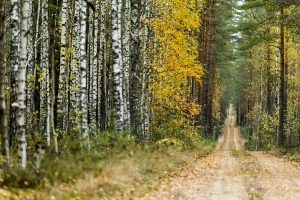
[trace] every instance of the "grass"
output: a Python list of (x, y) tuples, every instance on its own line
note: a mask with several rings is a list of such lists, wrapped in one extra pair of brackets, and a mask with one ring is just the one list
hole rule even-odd
[(294, 147), (280, 148), (276, 147), (271, 150), (271, 153), (277, 156), (282, 157), (291, 161), (300, 162), (300, 147)]
[(248, 158), (250, 154), (246, 151), (244, 150), (232, 150), (231, 153), (234, 157), (242, 159)]
[(9, 174), (1, 176), (0, 199), (35, 199), (39, 200), (48, 199), (58, 200), (69, 199), (76, 199), (80, 200), (91, 199), (128, 199), (133, 196), (139, 196), (147, 191), (151, 191), (158, 187), (160, 179), (166, 178), (197, 158), (204, 156), (211, 152), (215, 146), (215, 142), (199, 139), (193, 139), (193, 144), (183, 145), (178, 145), (162, 143), (157, 143), (150, 145), (137, 145), (132, 138), (116, 136), (108, 133), (94, 140), (92, 144), (92, 149), (88, 151), (81, 147), (78, 141), (70, 141), (65, 144), (67, 146), (58, 157), (48, 152), (39, 169), (34, 168), (34, 162), (29, 164), (27, 171), (15, 170)]

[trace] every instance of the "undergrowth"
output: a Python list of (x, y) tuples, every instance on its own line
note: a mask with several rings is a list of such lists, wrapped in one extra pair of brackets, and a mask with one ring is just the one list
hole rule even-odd
[(278, 156), (283, 157), (289, 160), (293, 161), (300, 162), (300, 147), (289, 147), (285, 148), (274, 148), (272, 151), (272, 153)]
[(270, 153), (280, 157), (283, 157), (289, 160), (293, 161), (300, 162), (300, 147), (296, 146), (290, 146), (286, 145), (283, 147), (279, 147), (274, 141), (270, 140), (268, 142), (264, 141), (259, 141), (255, 139), (254, 140), (255, 135), (250, 135), (251, 131), (250, 128), (245, 127), (241, 127), (241, 131), (242, 137), (246, 140), (245, 144), (245, 148), (248, 150), (262, 150), (270, 152)]
[(87, 150), (80, 145), (80, 141), (69, 139), (60, 144), (61, 148), (60, 154), (56, 155), (52, 149), (46, 149), (46, 151), (40, 167), (37, 168), (34, 162), (30, 163), (26, 170), (22, 170), (14, 168), (7, 174), (1, 172), (0, 187), (0, 199), (89, 199), (105, 198), (114, 199), (114, 196), (124, 196), (137, 195), (145, 190), (150, 190), (155, 188), (159, 179), (170, 175), (170, 173), (178, 170), (197, 157), (203, 156), (207, 154), (214, 148), (215, 142), (206, 140), (199, 137), (184, 138), (183, 141), (167, 138), (150, 143), (146, 145), (137, 145), (134, 137), (129, 137), (127, 133), (119, 134), (106, 132), (99, 134), (98, 137), (91, 140), (91, 149)]

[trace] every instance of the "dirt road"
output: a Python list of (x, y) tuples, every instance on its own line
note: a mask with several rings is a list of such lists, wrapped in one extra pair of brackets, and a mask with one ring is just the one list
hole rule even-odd
[(229, 117), (225, 124), (223, 136), (219, 139), (219, 145), (215, 151), (209, 156), (204, 159), (200, 159), (184, 170), (177, 176), (163, 182), (158, 190), (143, 197), (144, 200), (236, 200), (264, 200), (300, 200), (300, 165), (262, 152), (247, 152), (243, 151), (243, 143), (240, 134), (239, 128), (235, 126), (235, 121), (234, 117)]

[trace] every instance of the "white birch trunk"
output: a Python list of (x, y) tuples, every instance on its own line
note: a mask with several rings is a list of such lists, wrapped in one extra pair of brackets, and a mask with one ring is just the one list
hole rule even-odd
[(67, 121), (67, 112), (68, 114), (67, 101), (68, 94), (67, 87), (68, 78), (67, 69), (66, 59), (67, 43), (67, 30), (68, 2), (67, 0), (63, 0), (62, 4), (61, 17), (60, 28), (61, 26), (61, 37), (60, 62), (59, 83), (59, 89), (57, 102), (58, 104), (58, 121), (57, 119), (58, 128), (62, 131), (66, 131), (67, 129), (66, 125)]
[(144, 131), (143, 131), (141, 111), (142, 105), (142, 81), (141, 72), (142, 68), (141, 57), (141, 51), (140, 28), (140, 13), (141, 1), (137, 0), (131, 0), (131, 57), (131, 75), (130, 79), (131, 83), (130, 108), (130, 112), (132, 133), (137, 136), (138, 142), (142, 142), (146, 139), (144, 136)]
[(70, 129), (72, 134), (77, 132), (78, 129), (79, 117), (78, 111), (80, 102), (80, 94), (79, 90), (80, 82), (80, 18), (81, 4), (81, 0), (75, 0), (74, 14), (73, 25), (72, 39), (73, 51), (72, 61), (70, 75), (70, 106)]
[(95, 83), (97, 84), (97, 77), (94, 79), (97, 74), (97, 62), (95, 66), (94, 64), (94, 60), (95, 62), (94, 55), (95, 51), (97, 51), (97, 42), (96, 31), (97, 27), (94, 26), (97, 24), (98, 20), (95, 18), (96, 14), (92, 9), (89, 9), (89, 14), (88, 23), (89, 21), (88, 31), (89, 35), (88, 36), (88, 47), (89, 45), (88, 54), (88, 84), (88, 89), (89, 105), (88, 109), (89, 117), (89, 130), (94, 136), (96, 132), (96, 111), (97, 101), (94, 101), (95, 98), (97, 98), (97, 94), (94, 92), (97, 91), (97, 85), (95, 85)]
[(114, 95), (115, 119), (115, 129), (118, 131), (123, 131), (123, 126), (124, 112), (123, 105), (122, 84), (123, 86), (122, 79), (122, 71), (121, 58), (122, 60), (121, 51), (121, 47), (120, 28), (118, 22), (118, 16), (119, 16), (118, 12), (119, 4), (122, 3), (121, 1), (113, 0), (111, 2), (111, 6), (112, 28), (112, 49), (113, 53), (112, 57), (113, 61), (113, 75), (114, 89), (113, 87)]
[(99, 52), (98, 54), (99, 46), (99, 15), (100, 9), (99, 0), (96, 0), (95, 7), (94, 18), (93, 22), (94, 22), (93, 28), (94, 27), (93, 47), (92, 68), (93, 73), (92, 80), (92, 101), (93, 101), (91, 113), (91, 123), (93, 127), (93, 131), (95, 135), (96, 132), (98, 117), (98, 108), (97, 104), (98, 96), (98, 82), (99, 72), (98, 68), (99, 64)]
[(41, 46), (41, 71), (42, 77), (41, 81), (40, 102), (40, 132), (46, 139), (48, 147), (49, 145), (50, 147), (50, 103), (51, 105), (50, 96), (50, 91), (49, 70), (49, 55), (48, 53), (49, 49), (49, 45), (48, 16), (48, 0), (43, 0), (42, 5), (42, 18), (41, 41), (42, 39)]
[(12, 65), (11, 76), (11, 91), (10, 100), (11, 104), (10, 113), (10, 133), (12, 138), (16, 140), (16, 114), (17, 94), (17, 81), (18, 77), (19, 57), (19, 50), (20, 32), (19, 23), (20, 25), (19, 12), (19, 8), (20, 0), (11, 0), (12, 8), (11, 22), (12, 28), (12, 32), (11, 53), (11, 61)]
[(34, 114), (33, 116), (32, 112), (34, 109), (34, 90), (35, 76), (34, 53), (34, 49), (33, 28), (33, 1), (31, 0), (29, 2), (29, 11), (28, 26), (28, 30), (31, 30), (28, 34), (28, 49), (27, 47), (28, 55), (27, 78), (26, 83), (27, 84), (26, 89), (27, 92), (26, 97), (27, 101), (26, 105), (27, 109), (26, 113), (26, 117), (27, 131), (29, 132), (33, 132), (33, 122)]
[(81, 75), (81, 85), (80, 90), (81, 96), (80, 101), (80, 106), (82, 115), (81, 122), (81, 136), (84, 142), (84, 147), (89, 148), (90, 146), (89, 140), (88, 123), (88, 109), (87, 111), (88, 103), (88, 96), (87, 91), (88, 93), (87, 86), (87, 55), (86, 46), (87, 38), (86, 34), (87, 22), (87, 2), (82, 0), (81, 24), (80, 43), (80, 55)]
[(25, 87), (26, 85), (26, 75), (27, 53), (27, 46), (28, 24), (29, 2), (29, 0), (23, 0), (22, 12), (21, 29), (21, 34), (20, 57), (20, 65), (18, 71), (18, 80), (17, 111), (17, 115), (16, 119), (17, 124), (18, 146), (18, 153), (20, 160), (20, 164), (23, 169), (27, 168), (26, 167), (26, 136), (25, 119), (26, 105), (25, 107), (26, 95)]
[(131, 23), (130, 16), (130, 1), (128, 0), (123, 0), (124, 11), (124, 15), (123, 20), (124, 20), (122, 28), (123, 32), (123, 38), (122, 43), (123, 43), (122, 47), (123, 57), (122, 55), (123, 63), (123, 88), (124, 108), (124, 128), (129, 130), (130, 126), (130, 117), (129, 90), (130, 92), (129, 84), (129, 80), (130, 60), (130, 27)]
[(99, 110), (98, 123), (101, 130), (104, 130), (106, 125), (106, 112), (107, 114), (106, 100), (106, 61), (105, 57), (106, 47), (106, 0), (101, 0), (100, 11), (101, 9), (100, 26), (100, 37), (99, 58), (99, 67), (98, 86), (100, 88), (98, 92), (98, 106)]

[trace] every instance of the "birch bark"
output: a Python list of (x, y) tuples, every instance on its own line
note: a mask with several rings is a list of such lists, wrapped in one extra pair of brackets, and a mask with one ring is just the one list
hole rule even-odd
[(26, 138), (25, 117), (26, 107), (25, 103), (26, 99), (26, 93), (25, 89), (26, 83), (26, 76), (27, 54), (27, 43), (28, 37), (27, 39), (28, 31), (28, 22), (29, 4), (29, 0), (23, 0), (22, 12), (21, 27), (21, 34), (20, 57), (20, 65), (18, 69), (18, 81), (17, 104), (17, 115), (16, 120), (17, 124), (18, 146), (18, 153), (20, 161), (21, 166), (24, 170), (26, 167)]
[(130, 79), (131, 83), (130, 82), (131, 87), (130, 102), (131, 103), (130, 108), (131, 125), (132, 133), (137, 136), (138, 142), (142, 142), (146, 139), (144, 136), (142, 125), (142, 118), (141, 113), (142, 101), (141, 96), (142, 98), (142, 88), (141, 67), (142, 69), (140, 50), (141, 44), (140, 37), (139, 32), (140, 34), (140, 13), (141, 1), (137, 0), (131, 0), (131, 75)]
[(100, 97), (98, 102), (100, 111), (99, 112), (98, 122), (101, 130), (104, 130), (106, 127), (106, 116), (107, 112), (106, 99), (106, 81), (107, 83), (106, 76), (106, 61), (105, 57), (106, 47), (106, 0), (101, 0), (100, 9), (101, 13), (100, 24), (100, 37), (99, 58), (99, 65), (100, 71), (98, 81), (98, 85), (100, 86), (100, 90), (98, 92), (98, 96)]
[(130, 24), (131, 26), (130, 19), (130, 1), (128, 0), (123, 0), (123, 7), (124, 13), (122, 18), (123, 20), (122, 30), (123, 34), (122, 33), (123, 38), (122, 43), (122, 51), (123, 57), (122, 55), (123, 63), (123, 88), (124, 108), (124, 126), (125, 130), (130, 128), (130, 117), (129, 90), (129, 80), (130, 60)]
[(111, 2), (111, 6), (112, 28), (112, 47), (113, 77), (113, 81), (114, 85), (113, 87), (114, 97), (115, 119), (115, 128), (118, 132), (123, 130), (123, 125), (124, 113), (123, 104), (122, 85), (122, 78), (121, 51), (121, 47), (120, 28), (118, 23), (119, 17), (118, 11), (120, 2), (122, 1), (112, 0)]
[(86, 1), (82, 1), (81, 23), (80, 44), (80, 56), (81, 76), (81, 83), (80, 92), (81, 96), (80, 101), (81, 99), (80, 105), (82, 117), (81, 120), (81, 136), (84, 142), (84, 146), (88, 148), (90, 147), (88, 129), (88, 111), (87, 109), (88, 105), (88, 101), (87, 96), (88, 98), (87, 89), (87, 58), (86, 47), (87, 37), (86, 33), (87, 23), (87, 3)]
[(61, 31), (61, 37), (60, 62), (59, 83), (58, 100), (57, 98), (58, 108), (58, 117), (57, 124), (58, 128), (62, 131), (66, 131), (67, 115), (68, 110), (67, 103), (67, 98), (68, 94), (67, 87), (68, 78), (67, 69), (66, 59), (67, 43), (67, 30), (68, 2), (67, 0), (63, 0), (62, 4), (61, 17), (61, 25), (60, 23)]
[(32, 30), (28, 33), (28, 49), (27, 47), (28, 55), (27, 78), (26, 82), (27, 86), (26, 85), (27, 92), (26, 96), (27, 100), (26, 107), (27, 107), (26, 116), (26, 120), (27, 128), (28, 132), (33, 132), (33, 121), (34, 115), (33, 116), (32, 112), (34, 109), (34, 94), (35, 74), (34, 53), (34, 38), (33, 40), (34, 31), (33, 20), (33, 1), (31, 0), (29, 2), (29, 11), (28, 26), (28, 30)]
[(10, 113), (10, 132), (11, 140), (15, 140), (17, 136), (16, 135), (16, 115), (17, 93), (17, 80), (18, 76), (19, 58), (19, 46), (20, 34), (20, 30), (19, 23), (20, 25), (19, 12), (19, 7), (20, 1), (18, 0), (11, 0), (12, 9), (11, 20), (12, 33), (11, 52), (11, 61), (12, 65), (11, 74), (11, 89), (10, 100), (11, 104)]
[(93, 60), (92, 67), (93, 74), (92, 79), (92, 100), (93, 102), (91, 114), (91, 123), (93, 127), (94, 134), (95, 134), (98, 118), (97, 119), (98, 113), (97, 105), (98, 95), (98, 84), (97, 86), (98, 80), (99, 75), (98, 77), (99, 72), (98, 68), (99, 64), (99, 52), (98, 54), (99, 46), (99, 17), (100, 7), (99, 2), (100, 1), (96, 0), (95, 7), (94, 18), (93, 23), (94, 23), (93, 27), (94, 27), (93, 47), (93, 51), (92, 62)]
[(74, 13), (73, 23), (72, 38), (73, 51), (71, 68), (70, 75), (70, 120), (69, 118), (70, 124), (70, 129), (72, 134), (77, 132), (78, 128), (79, 119), (79, 115), (78, 111), (80, 102), (80, 95), (79, 91), (80, 81), (80, 18), (81, 4), (81, 0), (75, 0)]
[(49, 48), (49, 44), (48, 17), (48, 0), (43, 0), (42, 7), (42, 25), (41, 34), (42, 38), (41, 47), (41, 67), (42, 77), (41, 81), (40, 102), (40, 132), (46, 139), (48, 147), (50, 144), (50, 92), (49, 70), (49, 53), (48, 55)]

